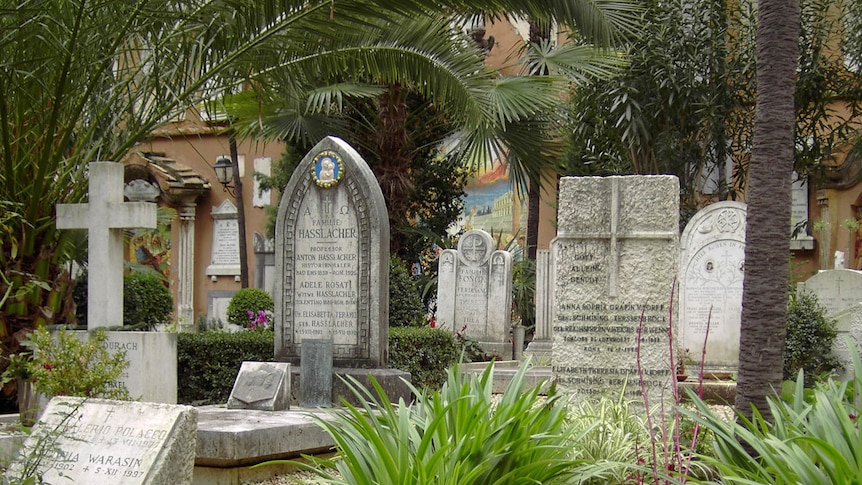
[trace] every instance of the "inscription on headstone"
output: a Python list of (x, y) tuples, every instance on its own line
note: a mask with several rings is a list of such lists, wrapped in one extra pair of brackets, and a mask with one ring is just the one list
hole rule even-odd
[[(27, 462), (37, 456), (42, 458), (36, 471), (45, 483), (108, 483), (121, 485), (144, 484), (191, 484), (194, 465), (197, 418), (197, 410), (187, 406), (68, 397), (56, 397), (49, 403), (40, 421), (26, 440), (19, 456), (7, 471), (5, 479), (13, 481), (22, 478)], [(48, 440), (54, 443), (47, 448), (43, 448)]]
[(712, 204), (698, 212), (690, 221), (683, 232), (681, 240), (680, 309), (681, 350), (688, 349), (690, 355), (699, 365), (709, 323), (709, 332), (704, 359), (704, 369), (711, 371), (734, 372), (738, 369), (739, 346), (744, 268), (746, 205), (739, 202), (723, 201)]
[(213, 232), (210, 264), (207, 269), (207, 275), (213, 276), (222, 275), (234, 275), (239, 274), (240, 259), (239, 254), (239, 235), (237, 217), (237, 209), (229, 200), (225, 200), (222, 204), (212, 211), (213, 223)]
[(227, 404), (228, 409), (250, 409), (270, 411), (279, 411), (289, 409), (290, 399), (290, 364), (278, 362), (259, 362), (243, 361)]
[(382, 193), (371, 170), (355, 150), (339, 138), (327, 137), (309, 152), (291, 177), (280, 205), (276, 231), (276, 280), (279, 287), (276, 292), (276, 358), (299, 364), (302, 339), (332, 339), (336, 367), (386, 367), (388, 345), (388, 264), (389, 236), (388, 217)]
[(508, 251), (496, 250), (492, 236), (483, 230), (469, 230), (461, 236), (456, 250), (446, 250), (441, 254), (438, 265), (437, 324), (442, 328), (468, 335), (484, 343), (499, 343), (507, 341), (511, 324), (511, 312), (512, 258)]
[(558, 235), (552, 242), (555, 283), (553, 342), (553, 370), (560, 387), (580, 399), (593, 398), (598, 395), (619, 393), (625, 382), (628, 397), (641, 396), (638, 366), (639, 360), (648, 396), (653, 404), (664, 395), (671, 379), (668, 332), (672, 288), (678, 260), (678, 180), (671, 176), (614, 176), (614, 177), (561, 178), (558, 217)]
[(812, 293), (826, 310), (826, 317), (836, 320), (837, 335), (833, 347), (833, 352), (845, 369), (838, 374), (841, 379), (853, 379), (853, 369), (851, 353), (848, 347), (848, 340), (856, 347), (856, 351), (862, 354), (862, 271), (843, 269), (822, 271), (797, 285), (797, 291), (803, 291)]

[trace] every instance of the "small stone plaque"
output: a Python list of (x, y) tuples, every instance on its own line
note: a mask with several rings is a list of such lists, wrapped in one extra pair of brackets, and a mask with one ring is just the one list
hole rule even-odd
[(38, 455), (42, 458), (36, 471), (45, 483), (63, 483), (128, 485), (139, 484), (192, 484), (196, 444), (197, 410), (189, 406), (67, 397), (55, 397), (51, 401), (31, 434), (26, 440), (18, 457), (9, 468), (5, 480), (15, 481), (22, 479), (29, 461)]
[(290, 383), (290, 363), (255, 362), (247, 361), (243, 362), (227, 404), (228, 409), (250, 409), (272, 411), (279, 411), (289, 409)]
[(307, 339), (302, 342), (302, 356), (300, 380), (300, 390), (301, 394), (300, 405), (304, 407), (330, 407), (332, 403), (333, 341), (324, 339)]

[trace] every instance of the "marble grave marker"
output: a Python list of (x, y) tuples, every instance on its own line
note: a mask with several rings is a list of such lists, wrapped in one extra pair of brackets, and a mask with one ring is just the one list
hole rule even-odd
[(243, 361), (227, 403), (227, 409), (247, 409), (269, 411), (280, 411), (290, 409), (290, 364), (281, 362), (263, 362)]
[[(57, 204), (57, 229), (88, 229), (88, 236), (87, 327), (92, 328), (119, 326), (123, 324), (123, 228), (156, 228), (156, 205), (148, 202), (123, 202), (124, 165), (113, 162), (94, 162), (89, 165), (89, 202), (85, 204)], [(133, 398), (152, 402), (177, 403), (177, 351), (176, 334), (168, 332), (107, 332), (106, 348), (110, 354), (124, 350), (130, 365), (120, 380)], [(78, 339), (88, 339), (87, 332), (78, 332)], [(155, 374), (161, 378), (152, 379)]]
[[(681, 237), (679, 312), (681, 349), (687, 349), (695, 367), (699, 366), (707, 330), (707, 321), (709, 326), (704, 359), (704, 370), (716, 372), (736, 372), (738, 368), (745, 249), (746, 205), (742, 202), (722, 201), (710, 205), (701, 210), (690, 220)], [(689, 369), (689, 373), (693, 375), (695, 369)]]
[(826, 316), (836, 320), (837, 337), (834, 342), (833, 352), (845, 368), (838, 374), (841, 379), (853, 379), (853, 369), (851, 353), (848, 347), (848, 340), (862, 356), (862, 271), (847, 269), (822, 270), (804, 282), (797, 283), (797, 291), (804, 291), (812, 293), (826, 310)]
[[(44, 453), (38, 471), (45, 483), (61, 483), (129, 485), (160, 485), (191, 484), (196, 448), (197, 410), (189, 406), (71, 397), (54, 397), (30, 435), (26, 439), (18, 458), (11, 465), (4, 479), (14, 481), (22, 475), (28, 458), (35, 453)], [(47, 439), (53, 440), (53, 448), (37, 451)]]
[(477, 340), (486, 351), (492, 351), (505, 357), (511, 357), (512, 347), (508, 341), (511, 322), (512, 296), (512, 256), (507, 250), (497, 250), (491, 235), (483, 230), (471, 230), (464, 233), (459, 240), (457, 250), (448, 249), (442, 252), (438, 261), (437, 326), (465, 334)]
[(327, 137), (315, 146), (303, 159), (289, 181), (280, 204), (276, 227), (275, 356), (277, 360), (299, 364), (303, 339), (332, 339), (334, 367), (385, 368), (388, 361), (388, 318), (389, 236), (388, 214), (381, 190), (373, 173), (358, 153), (340, 138)]
[(642, 394), (639, 383), (638, 358), (650, 403), (657, 403), (671, 382), (668, 333), (672, 288), (678, 264), (678, 217), (679, 191), (678, 178), (671, 176), (614, 176), (610, 177), (566, 177), (561, 179), (558, 213), (558, 235), (551, 244), (555, 286), (552, 365), (558, 385), (577, 400), (592, 399), (605, 394), (615, 396), (626, 382), (627, 398), (639, 399)]

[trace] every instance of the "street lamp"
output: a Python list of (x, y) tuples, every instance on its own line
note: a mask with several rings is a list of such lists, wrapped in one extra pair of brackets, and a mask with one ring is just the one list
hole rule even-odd
[(234, 171), (233, 164), (230, 158), (222, 156), (216, 160), (216, 162), (213, 167), (217, 179), (222, 185), (225, 191), (233, 194), (232, 190), (234, 186), (230, 184), (234, 181)]

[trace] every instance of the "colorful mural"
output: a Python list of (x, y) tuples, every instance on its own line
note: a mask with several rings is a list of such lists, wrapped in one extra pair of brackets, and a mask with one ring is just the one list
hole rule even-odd
[(499, 236), (502, 247), (508, 244), (513, 238), (517, 237), (517, 244), (523, 248), (526, 223), (526, 202), (518, 199), (510, 182), (505, 162), (497, 158), (494, 162), (471, 177), (465, 189), (464, 210), (460, 224), (462, 230), (482, 229), (492, 234), (496, 241)]

